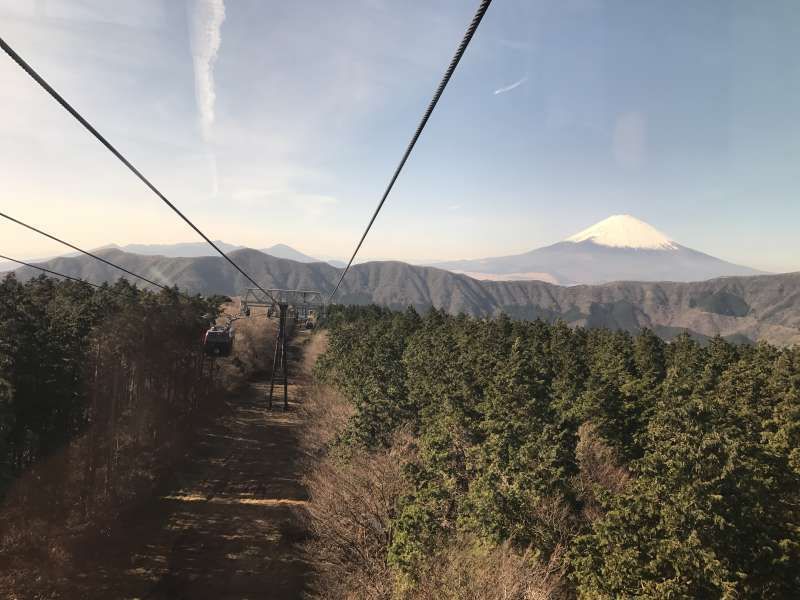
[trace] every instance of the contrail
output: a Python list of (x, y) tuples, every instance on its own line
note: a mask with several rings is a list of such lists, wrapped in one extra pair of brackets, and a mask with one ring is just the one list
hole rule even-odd
[(189, 5), (190, 37), (190, 44), (193, 62), (196, 100), (199, 114), (201, 132), (204, 140), (209, 140), (214, 117), (215, 92), (213, 74), (213, 68), (219, 49), (221, 41), (221, 26), (225, 18), (225, 9), (224, 0), (192, 0)]
[(507, 86), (498, 89), (494, 91), (494, 95), (502, 94), (512, 90), (518, 87), (527, 81), (527, 75), (517, 81)]

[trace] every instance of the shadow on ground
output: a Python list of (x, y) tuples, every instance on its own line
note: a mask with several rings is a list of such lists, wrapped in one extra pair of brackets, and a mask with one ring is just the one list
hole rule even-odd
[(252, 384), (240, 397), (228, 401), (228, 409), (216, 422), (198, 435), (197, 442), (171, 484), (161, 493), (122, 517), (109, 533), (77, 548), (69, 573), (61, 573), (50, 582), (53, 598), (98, 599), (136, 598), (143, 599), (301, 599), (310, 571), (299, 546), (306, 536), (303, 519), (307, 495), (300, 482), (299, 447), (297, 441), (299, 421), (297, 408), (303, 385), (291, 384), (289, 410), (265, 411), (268, 383), (261, 382)]

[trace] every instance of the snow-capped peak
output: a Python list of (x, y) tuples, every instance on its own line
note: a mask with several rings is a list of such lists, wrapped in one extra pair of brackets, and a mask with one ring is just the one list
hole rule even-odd
[(590, 241), (596, 244), (612, 247), (646, 249), (672, 250), (678, 248), (676, 243), (652, 226), (630, 215), (613, 215), (568, 238), (563, 241), (576, 242)]

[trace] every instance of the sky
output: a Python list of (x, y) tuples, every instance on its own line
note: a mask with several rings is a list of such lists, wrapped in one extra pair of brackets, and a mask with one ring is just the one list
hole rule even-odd
[[(415, 262), (508, 255), (555, 243), (613, 214), (628, 213), (648, 222), (682, 244), (734, 262), (773, 272), (800, 271), (800, 11), (795, 0), (674, 2), (494, 0), (361, 251), (360, 259), (395, 259)], [(319, 258), (348, 257), (378, 201), (478, 4), (477, 0), (306, 0), (297, 3), (256, 0), (0, 0), (0, 35), (213, 239), (259, 248), (282, 242)], [(82, 246), (195, 241), (198, 237), (7, 57), (0, 58), (0, 210)], [(0, 224), (0, 254), (28, 258), (62, 254), (62, 247), (5, 221)]]

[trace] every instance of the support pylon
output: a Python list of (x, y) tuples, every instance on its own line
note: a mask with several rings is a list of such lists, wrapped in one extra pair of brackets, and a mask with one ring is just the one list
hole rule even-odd
[(282, 303), (278, 305), (279, 307), (279, 330), (276, 339), (270, 385), (268, 407), (271, 411), (275, 384), (283, 384), (284, 410), (288, 410), (288, 383), (286, 333), (286, 323), (288, 308), (288, 304)]
[(284, 410), (288, 410), (288, 347), (287, 343), (288, 325), (295, 323), (301, 323), (308, 328), (309, 324), (313, 327), (317, 319), (325, 314), (325, 301), (322, 293), (316, 290), (284, 289), (270, 289), (265, 292), (262, 288), (248, 288), (242, 296), (242, 314), (250, 316), (252, 308), (261, 307), (266, 309), (268, 318), (278, 317), (278, 334), (275, 341), (270, 387), (267, 397), (269, 410), (271, 409), (276, 385), (284, 384)]

